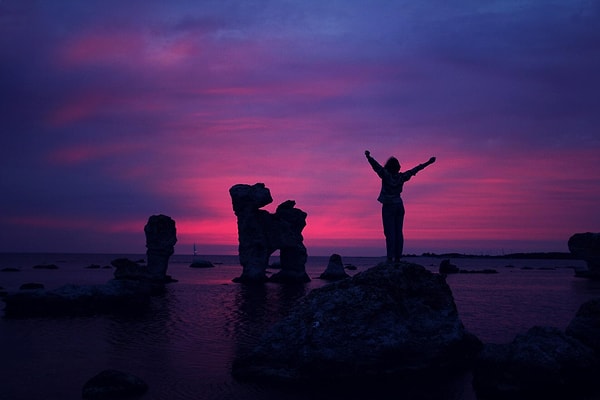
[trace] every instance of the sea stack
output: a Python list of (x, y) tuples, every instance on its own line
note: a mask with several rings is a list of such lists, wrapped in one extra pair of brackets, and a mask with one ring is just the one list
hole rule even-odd
[(162, 214), (149, 217), (148, 221), (144, 228), (146, 237), (147, 257), (147, 268), (151, 279), (156, 280), (164, 280), (168, 277), (166, 273), (170, 256), (174, 253), (174, 247), (177, 241), (175, 221), (170, 217)]
[(229, 190), (232, 201), (232, 207), (237, 218), (240, 262), (243, 268), (242, 275), (233, 281), (238, 282), (262, 282), (267, 281), (266, 270), (269, 264), (269, 258), (276, 250), (280, 249), (281, 270), (272, 276), (269, 280), (280, 282), (306, 282), (311, 280), (305, 272), (305, 266), (307, 258), (307, 251), (303, 243), (302, 231), (306, 225), (306, 213), (295, 207), (295, 201), (289, 200), (281, 203), (274, 214), (262, 209), (273, 201), (270, 191), (263, 183), (257, 183), (253, 185), (241, 184), (234, 185)]

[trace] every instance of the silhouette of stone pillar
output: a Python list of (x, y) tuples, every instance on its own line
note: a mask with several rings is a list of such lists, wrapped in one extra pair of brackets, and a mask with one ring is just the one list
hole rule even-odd
[(165, 280), (169, 279), (166, 273), (170, 256), (174, 253), (174, 246), (177, 241), (175, 221), (170, 216), (162, 215), (154, 215), (149, 218), (144, 230), (146, 236), (147, 258), (147, 268), (150, 279), (155, 280)]

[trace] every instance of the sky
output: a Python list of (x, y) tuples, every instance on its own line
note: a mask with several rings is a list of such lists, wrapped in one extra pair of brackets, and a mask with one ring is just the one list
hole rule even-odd
[(191, 254), (194, 242), (200, 254), (237, 254), (237, 227), (228, 190), (235, 184), (265, 183), (275, 201), (264, 209), (273, 212), (278, 204), (289, 199), (309, 215), (303, 235), (309, 255), (377, 256), (386, 254), (378, 197), (380, 181), (363, 156), (366, 149), (382, 164), (393, 154), (406, 170), (437, 156), (437, 161), (404, 184), (406, 254), (457, 252), (495, 255), (525, 251), (568, 251), (567, 241), (574, 232), (600, 231), (600, 29), (600, 3), (593, 0), (454, 0), (360, 0), (207, 0), (199, 1), (117, 0), (0, 0), (0, 209), (0, 252), (145, 253), (144, 227), (150, 215), (165, 214), (177, 221), (177, 254)]

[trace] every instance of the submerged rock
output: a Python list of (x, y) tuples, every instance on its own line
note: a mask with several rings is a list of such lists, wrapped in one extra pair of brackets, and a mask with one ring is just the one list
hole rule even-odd
[(135, 375), (115, 370), (109, 369), (101, 372), (97, 375), (93, 377), (82, 387), (82, 399), (100, 400), (123, 399), (140, 396), (146, 393), (148, 389), (148, 385)]
[(209, 260), (194, 259), (192, 263), (191, 263), (189, 267), (194, 268), (213, 268), (214, 266)]
[(267, 331), (256, 348), (250, 354), (236, 358), (233, 367), (233, 375), (239, 379), (259, 380), (263, 379), (290, 382), (352, 380), (356, 378), (381, 378), (416, 372), (448, 370), (464, 365), (472, 359), (481, 346), (478, 339), (466, 332), (458, 316), (452, 294), (443, 276), (429, 272), (423, 266), (407, 263), (393, 265), (382, 264), (351, 277), (312, 291), (295, 305), (286, 317)]
[(22, 290), (35, 290), (44, 289), (44, 284), (40, 283), (31, 282), (29, 283), (25, 283), (21, 285), (20, 285), (19, 289)]
[(38, 264), (40, 265), (35, 265), (31, 268), (36, 269), (40, 269), (55, 270), (60, 268), (55, 264)]
[(327, 267), (325, 271), (320, 275), (320, 279), (329, 280), (338, 280), (343, 279), (349, 277), (349, 276), (345, 271), (341, 256), (338, 254), (332, 254), (329, 259)]
[(476, 361), (473, 384), (477, 394), (486, 399), (531, 399), (544, 398), (557, 399), (576, 398), (585, 393), (592, 391), (596, 385), (595, 380), (599, 371), (599, 364), (593, 350), (574, 338), (567, 335), (556, 327), (532, 327), (526, 334), (517, 335), (510, 344), (486, 344)]

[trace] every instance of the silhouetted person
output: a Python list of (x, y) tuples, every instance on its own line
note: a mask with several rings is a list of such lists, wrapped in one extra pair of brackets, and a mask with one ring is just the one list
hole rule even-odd
[(403, 223), (405, 212), (402, 199), (400, 195), (403, 188), (403, 184), (418, 172), (435, 162), (436, 158), (432, 157), (426, 162), (415, 167), (405, 172), (400, 172), (400, 162), (394, 157), (390, 157), (383, 168), (371, 155), (367, 149), (365, 156), (373, 169), (381, 179), (382, 183), (378, 201), (382, 203), (382, 216), (384, 232), (386, 239), (387, 261), (391, 263), (393, 261), (398, 262), (402, 256), (403, 246)]

